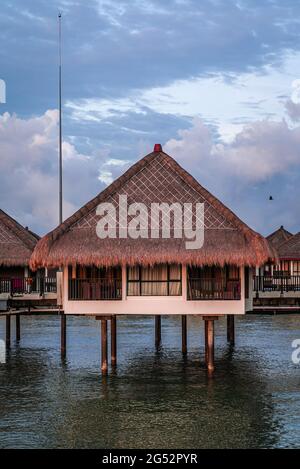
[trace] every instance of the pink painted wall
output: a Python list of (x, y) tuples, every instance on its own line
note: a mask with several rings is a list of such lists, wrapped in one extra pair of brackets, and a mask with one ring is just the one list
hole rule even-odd
[(196, 301), (186, 300), (187, 294), (187, 271), (185, 266), (182, 267), (182, 296), (172, 297), (161, 296), (149, 297), (126, 297), (126, 268), (123, 266), (122, 275), (122, 300), (106, 301), (68, 301), (68, 269), (64, 268), (63, 283), (63, 308), (66, 314), (76, 314), (99, 315), (103, 314), (150, 315), (158, 314), (173, 315), (179, 314), (204, 315), (212, 315), (245, 314), (245, 300), (244, 269), (242, 268), (240, 273), (241, 279), (241, 300), (218, 300), (208, 301), (204, 300)]

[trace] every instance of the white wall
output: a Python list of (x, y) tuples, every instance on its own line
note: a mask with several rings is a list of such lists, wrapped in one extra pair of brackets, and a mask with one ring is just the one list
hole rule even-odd
[(182, 266), (182, 296), (172, 297), (168, 296), (146, 296), (140, 297), (126, 296), (127, 289), (126, 280), (126, 266), (122, 270), (122, 300), (102, 301), (104, 300), (74, 301), (68, 301), (68, 269), (64, 267), (63, 292), (63, 308), (66, 314), (86, 314), (90, 315), (113, 314), (132, 314), (145, 315), (164, 314), (168, 315), (185, 314), (215, 315), (238, 314), (245, 314), (245, 299), (244, 276), (244, 269), (241, 267), (241, 300), (201, 300), (195, 301), (187, 300), (187, 271), (186, 266)]

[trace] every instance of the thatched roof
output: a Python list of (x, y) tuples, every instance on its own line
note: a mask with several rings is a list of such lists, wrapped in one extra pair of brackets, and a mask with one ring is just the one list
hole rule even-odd
[(300, 232), (291, 237), (279, 246), (278, 250), (279, 258), (283, 260), (300, 260)]
[(282, 244), (288, 240), (293, 237), (293, 234), (286, 230), (283, 225), (281, 227), (269, 235), (268, 235), (266, 239), (270, 242), (277, 251), (281, 244)]
[[(203, 187), (172, 158), (161, 150), (157, 144), (155, 150), (136, 163), (108, 187), (59, 226), (39, 241), (31, 259), (31, 268), (37, 268), (43, 266), (54, 267), (73, 264), (106, 266), (121, 264), (138, 264), (150, 265), (162, 262), (170, 262), (201, 265), (211, 264), (261, 265), (273, 256), (273, 252), (265, 238), (252, 230), (233, 213)], [(141, 202), (150, 208), (150, 204), (156, 202), (204, 203), (205, 213), (205, 242), (201, 249), (185, 249), (185, 239), (130, 239), (99, 239), (96, 234), (96, 225), (100, 217), (96, 215), (96, 207), (102, 202), (110, 202), (118, 206), (119, 195), (127, 195), (128, 203)]]
[(0, 208), (0, 265), (9, 266), (25, 266), (29, 264), (30, 257), (39, 238), (39, 236), (24, 227), (2, 210)]

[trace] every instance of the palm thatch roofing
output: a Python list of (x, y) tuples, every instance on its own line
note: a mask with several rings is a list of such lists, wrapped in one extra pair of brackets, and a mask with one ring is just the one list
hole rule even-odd
[(282, 260), (299, 260), (300, 262), (300, 232), (291, 237), (279, 246), (278, 250), (279, 258)]
[(288, 240), (293, 237), (293, 234), (286, 230), (283, 225), (281, 227), (269, 235), (266, 238), (277, 251), (281, 245)]
[[(160, 145), (156, 144), (153, 152), (147, 155), (131, 167), (127, 171), (93, 199), (38, 242), (31, 258), (31, 266), (34, 270), (39, 267), (54, 267), (72, 265), (89, 265), (104, 266), (141, 264), (142, 265), (152, 265), (158, 263), (179, 263), (195, 265), (223, 265), (227, 263), (241, 266), (246, 265), (252, 266), (261, 265), (275, 256), (266, 239), (251, 229), (215, 197), (204, 188), (171, 157), (162, 151)], [(96, 225), (100, 218), (96, 213), (96, 208), (100, 203), (109, 202), (118, 208), (119, 195), (127, 195), (128, 204), (139, 202), (150, 208), (151, 203), (204, 203), (205, 226), (204, 235), (204, 246), (200, 249), (186, 249), (185, 238), (157, 239), (150, 238), (146, 239), (116, 238), (99, 239), (96, 233)], [(193, 227), (195, 222), (193, 217)]]
[(29, 261), (32, 253), (37, 242), (40, 239), (39, 236), (29, 230), (21, 225), (14, 219), (2, 210), (0, 208), (0, 266), (24, 266), (29, 265)]

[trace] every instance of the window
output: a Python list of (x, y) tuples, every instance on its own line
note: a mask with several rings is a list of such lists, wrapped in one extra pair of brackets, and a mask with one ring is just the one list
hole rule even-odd
[(173, 264), (160, 264), (152, 267), (136, 266), (127, 268), (127, 296), (179, 296), (182, 294), (181, 289), (181, 266)]
[(300, 275), (300, 261), (293, 261), (293, 274), (296, 275)]
[(239, 267), (226, 265), (225, 267), (214, 266), (194, 267), (188, 267), (188, 300), (223, 300), (240, 299), (241, 295), (240, 278), (240, 271)]
[(286, 277), (290, 275), (290, 262), (288, 261), (280, 261), (280, 264), (275, 265), (273, 271), (273, 275), (275, 278), (282, 277)]
[[(93, 266), (88, 267), (82, 266), (77, 266), (75, 273), (70, 265), (68, 270), (69, 280), (68, 278), (69, 286), (69, 300), (122, 300), (122, 271), (121, 267), (116, 267), (100, 268)], [(72, 269), (73, 271), (73, 276), (76, 272), (76, 278), (72, 278)]]

